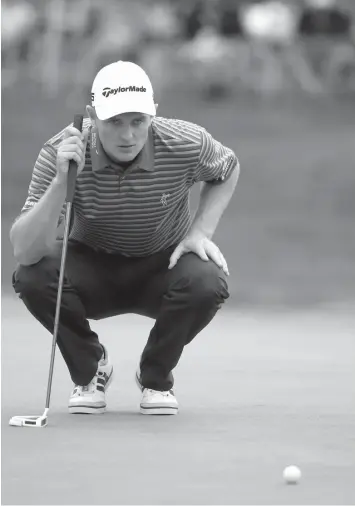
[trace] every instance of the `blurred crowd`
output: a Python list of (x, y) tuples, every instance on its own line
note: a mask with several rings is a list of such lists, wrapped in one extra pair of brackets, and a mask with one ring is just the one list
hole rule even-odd
[(24, 77), (40, 82), (49, 93), (57, 93), (62, 86), (70, 86), (74, 94), (87, 87), (98, 68), (112, 61), (126, 59), (142, 64), (151, 76), (157, 90), (169, 87), (193, 86), (207, 99), (221, 98), (236, 91), (243, 90), (266, 96), (290, 90), (313, 94), (332, 94), (355, 93), (355, 0), (106, 0), (102, 3), (98, 0), (2, 0), (2, 87), (10, 87), (18, 79)]

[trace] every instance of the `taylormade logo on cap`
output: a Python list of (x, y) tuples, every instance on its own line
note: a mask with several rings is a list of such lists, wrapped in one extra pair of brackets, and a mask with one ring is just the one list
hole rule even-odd
[(141, 67), (131, 62), (118, 61), (104, 67), (100, 70), (94, 80), (92, 87), (92, 104), (95, 108), (98, 119), (105, 120), (117, 115), (129, 112), (138, 112), (154, 116), (156, 113), (152, 86), (149, 77)]
[(145, 87), (141, 86), (142, 87), (133, 86), (129, 86), (127, 87), (121, 87), (114, 89), (107, 87), (104, 88), (102, 94), (105, 97), (109, 97), (111, 94), (116, 95), (117, 93), (130, 91), (128, 92), (146, 92), (147, 90)]

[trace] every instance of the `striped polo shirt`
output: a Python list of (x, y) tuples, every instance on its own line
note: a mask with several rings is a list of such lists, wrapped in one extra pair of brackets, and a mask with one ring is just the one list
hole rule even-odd
[[(147, 141), (139, 156), (132, 165), (125, 169), (113, 163), (105, 154), (94, 128), (88, 118), (84, 120), (83, 128), (90, 130), (84, 169), (77, 177), (73, 208), (73, 224), (70, 234), (70, 238), (85, 244), (93, 249), (135, 257), (149, 255), (165, 249), (181, 241), (189, 230), (192, 221), (189, 205), (189, 191), (196, 182), (223, 183), (238, 165), (236, 154), (216, 140), (203, 128), (192, 123), (180, 120), (154, 117), (151, 124)], [(21, 213), (27, 211), (36, 204), (49, 187), (56, 173), (56, 159), (58, 146), (64, 137), (64, 129), (46, 142), (40, 152), (34, 167), (27, 199)], [(65, 203), (61, 215), (61, 220), (65, 213)]]

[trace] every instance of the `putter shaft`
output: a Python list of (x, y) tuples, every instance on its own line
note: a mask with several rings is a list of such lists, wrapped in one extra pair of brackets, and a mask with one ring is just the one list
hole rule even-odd
[(62, 250), (60, 270), (58, 286), (57, 298), (55, 316), (53, 336), (48, 380), (46, 400), (45, 409), (48, 412), (50, 401), (52, 383), (57, 339), (59, 324), (61, 303), (63, 286), (64, 278), (66, 257), (67, 251), (68, 240), (70, 229), (70, 222), (71, 216), (72, 202), (66, 202), (65, 229), (64, 233)]

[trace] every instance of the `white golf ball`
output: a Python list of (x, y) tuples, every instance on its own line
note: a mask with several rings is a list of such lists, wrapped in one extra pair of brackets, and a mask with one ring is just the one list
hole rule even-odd
[(287, 467), (286, 467), (283, 472), (283, 477), (286, 483), (289, 484), (297, 484), (299, 481), (301, 477), (301, 470), (296, 466), (292, 465)]

